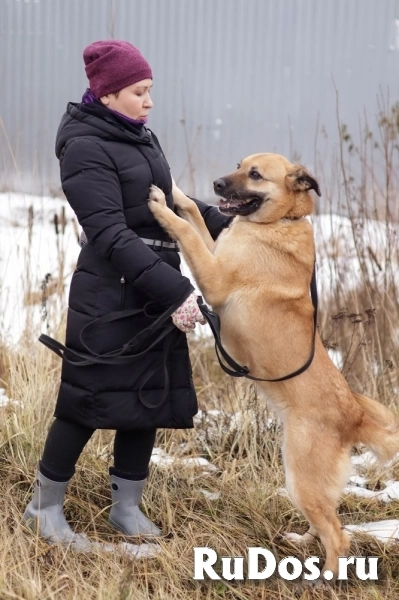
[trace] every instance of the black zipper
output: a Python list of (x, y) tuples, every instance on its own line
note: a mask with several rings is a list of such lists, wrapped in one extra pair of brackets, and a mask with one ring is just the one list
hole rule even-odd
[(120, 310), (123, 310), (124, 306), (125, 294), (125, 279), (123, 275), (120, 279)]

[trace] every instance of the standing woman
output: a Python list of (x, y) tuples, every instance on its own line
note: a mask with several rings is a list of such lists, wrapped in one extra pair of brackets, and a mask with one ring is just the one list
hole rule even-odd
[[(61, 379), (54, 420), (48, 433), (35, 484), (34, 494), (24, 513), (25, 522), (36, 526), (41, 536), (57, 543), (77, 543), (85, 537), (71, 530), (63, 513), (64, 494), (80, 454), (96, 429), (115, 429), (114, 466), (109, 468), (112, 499), (109, 524), (126, 535), (158, 536), (162, 531), (141, 512), (139, 506), (147, 476), (157, 428), (192, 428), (197, 405), (185, 332), (192, 330), (197, 322), (203, 322), (192, 283), (180, 273), (180, 260), (177, 246), (155, 220), (147, 205), (150, 185), (155, 184), (165, 192), (168, 206), (173, 209), (172, 180), (169, 167), (156, 137), (145, 125), (151, 107), (152, 70), (137, 48), (125, 41), (97, 41), (85, 48), (83, 56), (89, 84), (80, 104), (69, 103), (58, 130), (56, 141), (56, 154), (59, 159), (62, 188), (83, 229), (85, 238), (71, 282), (66, 333), (67, 352), (63, 361)], [(87, 355), (87, 348), (99, 355), (116, 351), (153, 322), (154, 316), (173, 309), (172, 320), (175, 326), (164, 339), (152, 344), (159, 332), (132, 349), (135, 354), (151, 348), (137, 359), (129, 363), (75, 365), (80, 360), (73, 351)], [(195, 200), (214, 239), (229, 222), (217, 209)], [(90, 326), (95, 320), (115, 312), (143, 308), (147, 309), (126, 319)]]

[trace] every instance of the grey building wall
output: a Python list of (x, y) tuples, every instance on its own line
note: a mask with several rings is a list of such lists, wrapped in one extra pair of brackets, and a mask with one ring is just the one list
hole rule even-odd
[(300, 160), (311, 167), (315, 167), (315, 135), (318, 126), (319, 143), (326, 143), (321, 133), (322, 126), (328, 134), (330, 150), (337, 136), (335, 84), (338, 91), (342, 121), (357, 132), (359, 116), (365, 109), (375, 125), (378, 93), (388, 91), (392, 101), (399, 98), (399, 57), (398, 0), (0, 0), (0, 187), (35, 193), (47, 193), (59, 189), (58, 164), (54, 155), (54, 140), (59, 121), (68, 101), (79, 101), (87, 84), (82, 59), (83, 48), (92, 41), (111, 37), (129, 40), (139, 47), (151, 64), (154, 72), (153, 107), (149, 123), (161, 141), (175, 177), (186, 191), (203, 198), (212, 198), (212, 179), (232, 170), (243, 156), (257, 151), (275, 151)]

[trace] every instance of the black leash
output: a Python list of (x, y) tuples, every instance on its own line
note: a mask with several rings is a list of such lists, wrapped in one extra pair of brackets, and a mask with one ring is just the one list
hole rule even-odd
[[(303, 366), (287, 375), (274, 379), (266, 379), (260, 378), (250, 375), (248, 367), (239, 365), (227, 352), (222, 346), (220, 332), (220, 319), (217, 313), (209, 309), (207, 305), (203, 303), (202, 297), (199, 297), (199, 308), (207, 321), (211, 329), (215, 339), (215, 349), (219, 363), (224, 372), (233, 377), (245, 377), (252, 380), (258, 381), (275, 382), (279, 382), (293, 378), (301, 374), (309, 367), (313, 360), (315, 351), (315, 343), (317, 327), (318, 298), (317, 291), (315, 267), (314, 266), (310, 289), (311, 297), (314, 310), (314, 329), (311, 352), (309, 357)], [(220, 355), (231, 368), (226, 367), (221, 360)]]
[[(87, 324), (80, 332), (80, 341), (87, 352), (80, 352), (67, 347), (45, 334), (40, 335), (39, 341), (69, 363), (77, 367), (83, 367), (96, 364), (125, 364), (131, 362), (144, 355), (163, 339), (168, 336), (163, 349), (163, 359), (146, 372), (140, 383), (139, 396), (141, 403), (148, 408), (159, 408), (166, 398), (169, 392), (169, 378), (167, 366), (167, 360), (170, 348), (179, 331), (172, 322), (168, 322), (172, 313), (180, 306), (181, 302), (169, 308), (159, 316), (149, 313), (149, 307), (156, 302), (149, 301), (142, 309), (136, 309), (117, 311), (96, 319)], [(153, 318), (154, 322), (131, 339), (120, 348), (103, 354), (99, 354), (93, 351), (83, 339), (89, 330), (119, 320), (144, 313), (148, 317)], [(155, 404), (149, 403), (143, 396), (143, 388), (146, 383), (161, 366), (163, 368), (165, 380), (164, 392), (160, 401)], [(158, 336), (144, 350), (134, 353), (129, 352), (135, 347), (160, 329), (162, 329)], [(72, 360), (72, 356), (77, 357), (79, 360)]]

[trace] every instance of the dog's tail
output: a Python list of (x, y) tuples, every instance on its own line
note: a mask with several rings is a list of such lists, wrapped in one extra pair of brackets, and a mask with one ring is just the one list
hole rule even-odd
[(382, 404), (365, 396), (353, 392), (353, 396), (364, 412), (363, 418), (358, 430), (359, 434), (358, 441), (369, 447), (371, 451), (375, 454), (379, 461), (384, 462), (392, 458), (395, 454), (399, 452), (399, 417), (396, 417), (394, 413)]

